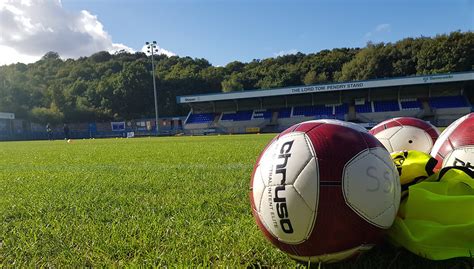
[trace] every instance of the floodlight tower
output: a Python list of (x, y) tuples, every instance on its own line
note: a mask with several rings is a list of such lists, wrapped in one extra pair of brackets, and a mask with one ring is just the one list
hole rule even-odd
[(146, 42), (147, 50), (148, 53), (151, 53), (152, 67), (153, 86), (154, 90), (154, 98), (155, 108), (156, 128), (156, 135), (160, 134), (159, 133), (159, 122), (158, 109), (157, 94), (155, 77), (154, 58), (154, 54), (159, 52), (158, 51), (157, 44), (156, 40), (151, 42)]

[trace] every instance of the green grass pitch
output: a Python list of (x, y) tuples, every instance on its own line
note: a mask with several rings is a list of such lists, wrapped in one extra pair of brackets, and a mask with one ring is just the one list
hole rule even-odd
[[(257, 156), (274, 135), (235, 135), (229, 136), (75, 140), (71, 144), (63, 141), (0, 142), (0, 267), (150, 267), (154, 266), (215, 267), (294, 267), (299, 265), (268, 243), (256, 226), (251, 213), (249, 201), (249, 184), (252, 168)], [(354, 260), (321, 267), (330, 268), (472, 268), (471, 262), (461, 259), (439, 262), (425, 260), (403, 250), (384, 245)]]

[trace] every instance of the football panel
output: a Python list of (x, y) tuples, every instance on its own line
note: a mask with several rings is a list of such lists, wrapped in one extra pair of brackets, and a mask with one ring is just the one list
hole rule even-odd
[(403, 129), (403, 126), (394, 126), (396, 127), (391, 127), (387, 129), (385, 129), (375, 134), (373, 134), (375, 137), (379, 139), (380, 138), (389, 139), (395, 135), (398, 132), (402, 129)]
[(390, 138), (390, 143), (393, 149), (391, 152), (397, 151), (410, 150), (414, 150), (421, 151), (425, 153), (430, 153), (433, 143), (431, 136), (423, 130), (417, 127), (407, 126), (402, 126), (404, 127)]
[(439, 130), (435, 126), (430, 123), (420, 119), (412, 117), (398, 117), (396, 118), (390, 119), (382, 122), (375, 126), (369, 132), (374, 135), (386, 129), (397, 126), (409, 126), (416, 127), (423, 130), (428, 133), (431, 138), (433, 145), (437, 139), (439, 135)]
[(319, 175), (317, 163), (316, 158), (313, 158), (306, 166), (303, 170), (298, 176), (294, 184), (293, 185), (295, 189), (300, 195), (306, 203), (311, 210), (317, 212), (317, 205), (319, 194)]
[(352, 122), (343, 121), (334, 119), (318, 119), (320, 120), (308, 121), (308, 123), (313, 123), (328, 124), (346, 127), (361, 132), (366, 133), (368, 132), (367, 129), (366, 129), (360, 125)]
[[(454, 148), (458, 148), (464, 146), (470, 145), (474, 145), (474, 117), (471, 118), (467, 118), (461, 123), (458, 126), (451, 134), (449, 138), (449, 139), (451, 143)], [(472, 113), (473, 115), (474, 116), (474, 113)]]
[(384, 124), (385, 128), (388, 129), (390, 128), (402, 126), (402, 124), (397, 120), (401, 118), (394, 118), (392, 119), (386, 120)]
[(427, 123), (431, 126), (429, 128), (425, 129), (424, 129), (430, 136), (432, 138), (433, 144), (434, 146), (434, 144), (438, 138), (440, 134), (440, 132), (438, 128), (430, 123)]
[(399, 126), (402, 125), (395, 120), (400, 118), (393, 118), (381, 122), (370, 129), (369, 134), (370, 132), (373, 136), (374, 135), (382, 131), (393, 127)]
[(323, 124), (313, 129), (309, 132), (307, 134), (312, 144), (317, 155), (317, 160), (319, 169), (320, 181), (333, 181), (340, 182), (342, 178), (342, 173), (344, 166), (350, 159), (361, 151), (368, 148), (368, 146), (364, 138), (366, 136), (371, 136), (370, 134), (361, 132), (359, 130), (341, 125), (331, 124)]
[(462, 117), (455, 121), (446, 128), (440, 135), (434, 145), (431, 152), (431, 156), (436, 158), (436, 156), (441, 149), (444, 145), (444, 143), (448, 140), (449, 136), (453, 133), (462, 122), (469, 117), (474, 113), (472, 113)]
[(265, 147), (262, 151), (258, 158), (257, 159), (255, 163), (257, 165), (262, 161), (260, 160), (264, 157), (268, 157), (264, 155), (269, 155), (267, 154), (266, 154), (270, 147), (274, 146), (274, 142), (276, 141), (278, 137), (277, 136), (273, 138)]
[(274, 162), (273, 158), (274, 159), (276, 152), (278, 143), (276, 142), (279, 140), (274, 140), (272, 144), (270, 144), (264, 152), (261, 157), (258, 165), (260, 169), (260, 172), (262, 180), (266, 187), (269, 183), (269, 179), (273, 170)]
[(298, 123), (296, 124), (292, 126), (291, 126), (285, 130), (280, 133), (277, 137), (278, 138), (294, 131), (300, 124), (301, 123)]
[(270, 147), (267, 153), (260, 159), (261, 173), (265, 186), (273, 186), (287, 184), (293, 184), (297, 177), (314, 155), (314, 151), (311, 143), (304, 133), (300, 132), (292, 132), (280, 137), (280, 138), (274, 142), (274, 146)]
[(474, 131), (474, 113), (471, 113), (460, 118), (447, 127), (442, 133), (434, 145), (430, 155), (438, 160), (436, 167), (436, 169), (440, 169), (443, 165), (447, 156), (456, 148), (468, 145), (474, 145), (474, 136), (471, 135)]
[(317, 256), (329, 253), (333, 253), (342, 251), (359, 246), (363, 242), (369, 244), (374, 244), (379, 242), (383, 234), (383, 230), (376, 226), (372, 225), (358, 215), (348, 206), (343, 197), (341, 186), (329, 184), (331, 185), (321, 185), (318, 203), (317, 216), (311, 235), (307, 240), (297, 245), (280, 245), (279, 247), (284, 251), (288, 253), (293, 253), (298, 256)]
[(348, 162), (344, 170), (343, 187), (344, 193), (344, 197), (349, 206), (363, 218), (372, 224), (385, 229), (389, 228), (392, 224), (395, 218), (398, 208), (400, 193), (398, 173), (387, 151), (381, 148), (375, 148), (363, 151)]
[(428, 122), (418, 118), (408, 117), (401, 117), (395, 119), (396, 121), (405, 126), (409, 126), (416, 127), (420, 129), (424, 130), (430, 133), (432, 132), (435, 137), (434, 136), (435, 141), (436, 139), (439, 135), (439, 131), (435, 126)]
[(388, 152), (393, 152), (395, 151), (392, 146), (390, 140), (386, 138), (378, 138), (379, 142), (386, 148)]
[(307, 239), (310, 234), (313, 227), (315, 212), (308, 207), (303, 199), (291, 185), (282, 185), (278, 186), (269, 186), (265, 188), (263, 197), (261, 203), (260, 211), (258, 213), (261, 220), (270, 234), (283, 243), (297, 244)]
[(435, 171), (436, 171), (441, 168), (443, 163), (446, 156), (450, 154), (454, 148), (453, 147), (448, 137), (440, 146), (438, 150), (434, 156), (433, 155), (434, 153), (432, 149), (431, 156), (432, 156), (438, 161), (435, 167)]
[(261, 200), (263, 195), (263, 192), (265, 188), (265, 186), (262, 179), (260, 167), (257, 167), (253, 176), (252, 187), (252, 195), (254, 206), (254, 208), (258, 211), (260, 211)]
[[(249, 195), (252, 208), (257, 209), (259, 208), (260, 201), (259, 203), (259, 200), (256, 206), (255, 203), (254, 199), (260, 195), (258, 195), (254, 196), (254, 179), (258, 168), (259, 172), (258, 170), (259, 179), (262, 180), (261, 173), (260, 162), (262, 158), (268, 158), (269, 152), (269, 148), (275, 145), (274, 144), (274, 143), (277, 138), (278, 137), (274, 137), (265, 147), (264, 149), (258, 157), (256, 161), (256, 163), (252, 172), (250, 183), (250, 191)], [(258, 181), (257, 184), (259, 184)]]
[(460, 147), (453, 150), (448, 156), (447, 155), (443, 161), (442, 167), (453, 166), (460, 166), (467, 167), (471, 169), (474, 169), (474, 145), (470, 145), (468, 146)]
[(315, 121), (310, 121), (302, 122), (299, 126), (294, 129), (294, 131), (302, 132), (306, 133), (315, 128), (325, 123), (323, 123), (317, 120), (313, 120)]
[(361, 134), (364, 140), (367, 147), (368, 148), (372, 148), (379, 147), (383, 148), (383, 144), (374, 136), (369, 133), (363, 133)]

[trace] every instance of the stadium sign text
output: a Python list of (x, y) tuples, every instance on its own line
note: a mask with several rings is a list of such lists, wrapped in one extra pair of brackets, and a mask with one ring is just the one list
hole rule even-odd
[(426, 82), (434, 81), (439, 80), (443, 80), (452, 79), (453, 77), (453, 75), (445, 75), (443, 76), (433, 76), (423, 77), (423, 81)]
[(324, 91), (337, 90), (352, 89), (363, 88), (364, 86), (364, 82), (359, 82), (357, 83), (344, 83), (340, 84), (320, 85), (310, 86), (294, 88), (291, 89), (291, 93), (306, 93)]
[(199, 98), (197, 97), (186, 97), (184, 100), (187, 102), (192, 102), (199, 101)]

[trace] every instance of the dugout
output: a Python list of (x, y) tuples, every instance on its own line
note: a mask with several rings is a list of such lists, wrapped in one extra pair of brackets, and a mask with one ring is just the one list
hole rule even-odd
[(184, 122), (184, 128), (187, 133), (194, 134), (214, 133), (278, 132), (296, 123), (313, 119), (330, 118), (358, 122), (370, 126), (389, 118), (404, 116), (410, 116), (428, 120), (439, 126), (446, 126), (459, 117), (472, 111), (472, 106), (474, 95), (474, 71), (468, 72), (357, 81), (299, 86), (271, 89), (252, 90), (235, 92), (185, 96), (177, 96), (177, 103), (189, 106), (190, 111)]

